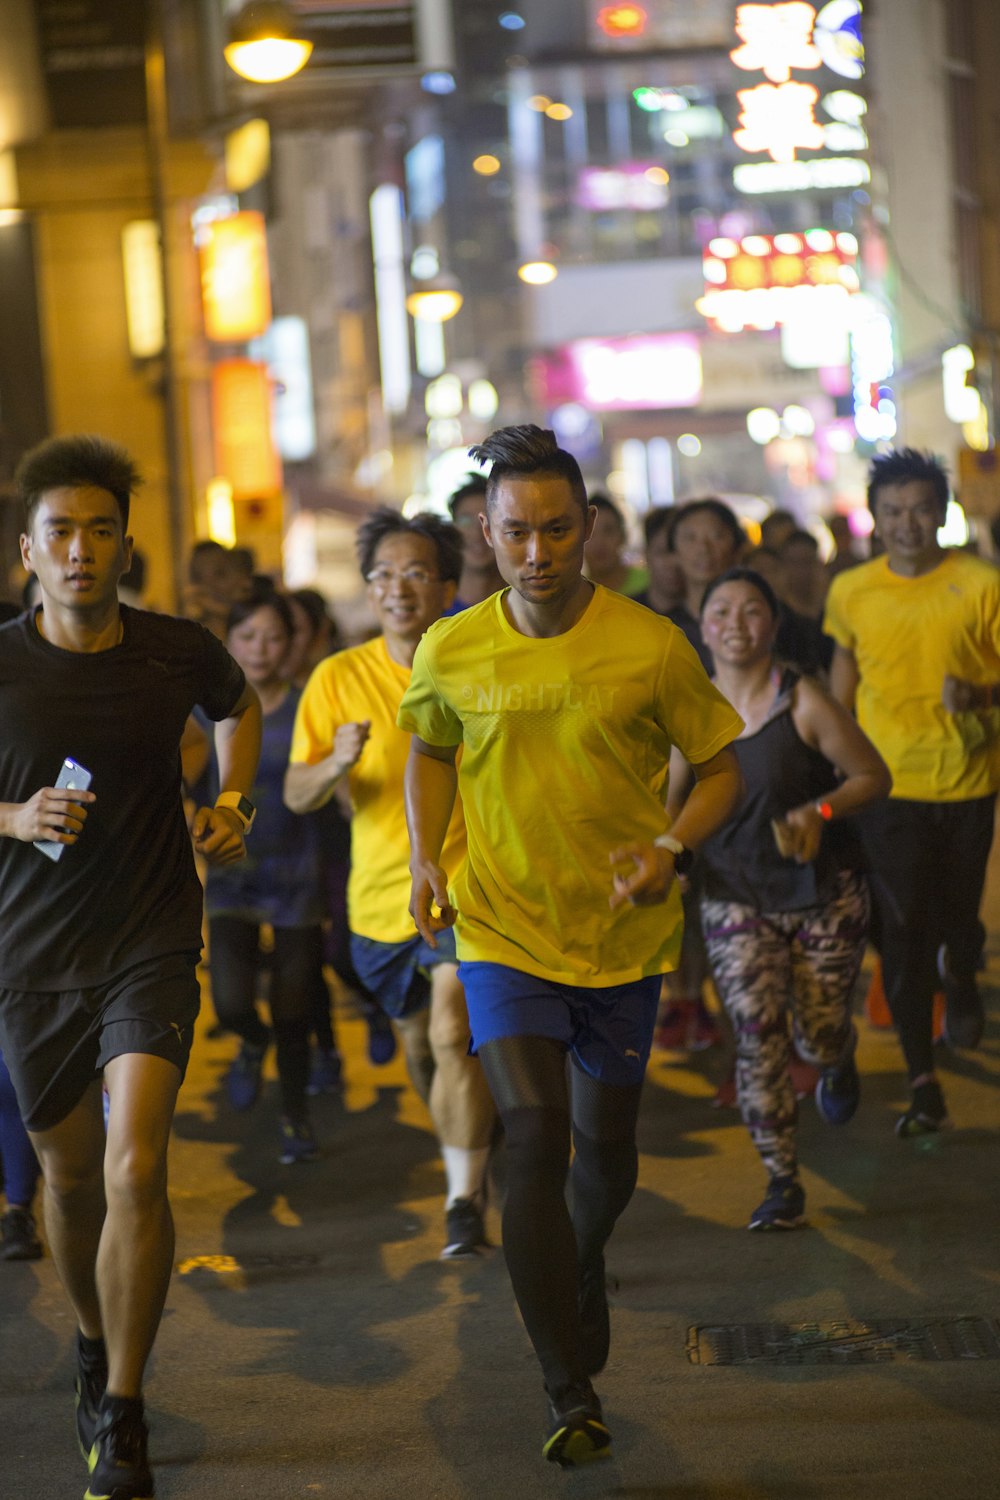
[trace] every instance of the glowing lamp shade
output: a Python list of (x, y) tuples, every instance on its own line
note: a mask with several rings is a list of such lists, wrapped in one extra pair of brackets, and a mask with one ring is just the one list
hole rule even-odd
[(406, 309), (414, 318), (427, 322), (442, 323), (454, 317), (462, 307), (464, 299), (461, 292), (456, 285), (430, 281), (412, 291), (406, 298)]
[(295, 35), (296, 24), (286, 5), (279, 0), (252, 0), (235, 17), (230, 28), (230, 39), (223, 52), (230, 67), (242, 77), (252, 82), (267, 83), (282, 81), (291, 77), (302, 69), (314, 48), (312, 42)]
[(548, 285), (557, 278), (557, 268), (551, 262), (543, 261), (527, 262), (520, 266), (517, 273), (520, 279), (528, 285), (537, 286)]

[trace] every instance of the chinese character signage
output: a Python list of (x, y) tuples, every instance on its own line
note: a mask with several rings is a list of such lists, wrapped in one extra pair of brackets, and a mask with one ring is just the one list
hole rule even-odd
[(719, 237), (711, 240), (702, 259), (706, 290), (697, 303), (698, 311), (715, 327), (724, 332), (738, 332), (745, 328), (772, 329), (788, 322), (817, 318), (839, 304), (846, 314), (847, 298), (861, 287), (857, 268), (858, 242), (852, 234), (815, 228), (803, 234), (751, 235), (740, 241)]
[(762, 80), (738, 90), (739, 122), (732, 135), (736, 145), (749, 154), (767, 154), (773, 163), (785, 165), (797, 162), (798, 152), (838, 148), (838, 135), (826, 120), (816, 115), (822, 92), (816, 84), (794, 76), (824, 68), (851, 79), (861, 78), (864, 69), (859, 0), (833, 0), (819, 10), (803, 0), (782, 0), (773, 4), (746, 3), (736, 6), (735, 29), (741, 44), (729, 53), (734, 65), (749, 76), (760, 72)]

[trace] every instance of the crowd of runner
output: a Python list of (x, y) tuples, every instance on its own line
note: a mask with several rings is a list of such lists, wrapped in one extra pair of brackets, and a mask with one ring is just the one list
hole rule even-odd
[[(766, 1174), (761, 1202), (747, 1214), (750, 1230), (790, 1230), (805, 1222), (795, 1121), (806, 1087), (830, 1125), (843, 1126), (859, 1107), (853, 999), (867, 946), (873, 944), (911, 1083), (901, 1138), (941, 1131), (950, 1123), (934, 1060), (935, 992), (944, 991), (944, 1040), (952, 1048), (975, 1047), (985, 1020), (977, 982), (985, 933), (978, 917), (1000, 783), (1000, 570), (938, 543), (949, 482), (939, 463), (914, 449), (873, 460), (867, 500), (876, 526), (870, 557), (838, 527), (835, 551), (821, 562), (816, 538), (786, 512), (747, 528), (723, 498), (704, 496), (645, 516), (645, 558), (629, 551), (626, 518), (606, 495), (587, 495), (576, 461), (534, 426), (502, 429), (474, 451), (476, 473), (451, 497), (451, 518), (376, 509), (358, 530), (358, 561), (373, 625), (370, 637), (345, 647), (321, 595), (284, 591), (244, 551), (199, 542), (191, 556), (183, 627), (113, 599), (114, 568), (129, 558), (120, 453), (93, 440), (63, 440), (28, 456), (20, 486), (28, 509), (22, 552), (42, 599), (0, 631), (0, 691), (11, 723), (35, 711), (18, 674), (34, 673), (35, 692), (65, 695), (61, 672), (74, 654), (96, 685), (98, 665), (116, 668), (126, 690), (126, 656), (174, 685), (160, 796), (171, 796), (173, 759), (182, 769), (187, 835), (203, 866), (209, 988), (219, 1029), (234, 1038), (225, 1107), (247, 1111), (258, 1101), (269, 1047), (280, 1080), (275, 1149), (290, 1168), (310, 1162), (317, 1142), (309, 1097), (341, 1087), (342, 1067), (332, 1020), (329, 980), (360, 1009), (373, 1064), (388, 1062), (398, 1043), (442, 1150), (446, 1189), (442, 1256), (475, 1258), (486, 1251), (486, 1183), (491, 1154), (502, 1143), (507, 1159), (503, 1254), (540, 1365), (550, 1409), (544, 1456), (566, 1466), (603, 1456), (611, 1439), (591, 1380), (602, 1371), (610, 1339), (603, 1250), (632, 1194), (637, 1170), (635, 1127), (651, 1047), (729, 1046), (734, 1058), (733, 1093)], [(45, 1171), (47, 1236), (80, 1322), (77, 1426), (91, 1472), (88, 1496), (142, 1500), (151, 1489), (142, 1420), (141, 1377), (163, 1298), (122, 1335), (109, 1371), (100, 1264), (67, 1246), (94, 1154), (84, 1166), (65, 1124), (92, 1131), (101, 1071), (111, 1161), (143, 1130), (162, 1153), (194, 1021), (182, 967), (166, 962), (194, 948), (189, 914), (161, 871), (191, 861), (163, 836), (158, 882), (163, 903), (177, 900), (176, 931), (154, 945), (139, 929), (101, 980), (80, 960), (53, 959), (48, 887), (65, 876), (71, 896), (75, 852), (43, 864), (31, 844), (45, 839), (84, 850), (103, 794), (83, 781), (53, 786), (13, 739), (0, 756), (0, 904), (5, 945), (25, 932), (26, 911), (47, 931), (45, 949), (0, 964), (0, 1151), (7, 1205), (2, 1219), (3, 1256), (32, 1259), (43, 1253), (32, 1211), (40, 1160)], [(37, 752), (99, 762), (104, 751), (46, 697)], [(116, 993), (147, 963), (146, 989), (170, 990), (179, 1013)], [(86, 1023), (46, 1014), (43, 1050), (38, 1000), (82, 995)], [(141, 1057), (152, 1099), (135, 1105), (126, 1065)], [(153, 1040), (147, 1028), (155, 1012), (181, 1040)], [(108, 593), (85, 611), (79, 602), (111, 578)]]

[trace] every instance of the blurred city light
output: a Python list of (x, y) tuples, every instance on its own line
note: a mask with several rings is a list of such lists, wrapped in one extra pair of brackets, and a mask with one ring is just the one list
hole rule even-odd
[(780, 436), (781, 420), (777, 411), (769, 407), (758, 407), (750, 410), (747, 414), (746, 421), (747, 431), (752, 441), (763, 446)]
[(523, 29), (526, 24), (524, 17), (515, 12), (504, 12), (499, 18), (499, 25), (506, 30), (515, 31)]
[(495, 155), (484, 153), (474, 159), (472, 165), (474, 171), (480, 176), (494, 176), (501, 170), (501, 162)]
[(558, 272), (555, 265), (547, 261), (533, 261), (520, 265), (517, 274), (522, 281), (530, 285), (537, 286), (547, 285), (556, 279)]
[(450, 72), (443, 70), (431, 70), (421, 76), (421, 86), (424, 91), (431, 94), (441, 96), (453, 93), (456, 88), (456, 82), (454, 77)]
[(686, 457), (696, 457), (702, 452), (702, 444), (699, 438), (693, 433), (684, 433), (678, 437), (676, 445), (679, 452)]
[(598, 27), (609, 37), (632, 37), (641, 36), (645, 30), (648, 22), (648, 12), (639, 4), (616, 4), (604, 7), (598, 13), (596, 19)]
[(439, 275), (414, 288), (406, 298), (406, 307), (411, 316), (426, 321), (440, 323), (450, 320), (461, 309), (464, 299), (458, 284), (450, 277)]
[(531, 96), (527, 101), (528, 107), (539, 113), (544, 113), (549, 109), (553, 102), (547, 95), (539, 93)]
[(572, 108), (564, 103), (558, 102), (553, 102), (544, 111), (546, 117), (556, 122), (564, 122), (572, 118), (573, 114)]

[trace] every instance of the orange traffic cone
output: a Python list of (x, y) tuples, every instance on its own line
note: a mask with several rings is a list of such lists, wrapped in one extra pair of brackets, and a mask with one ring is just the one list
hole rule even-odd
[(876, 1029), (892, 1029), (893, 1023), (882, 981), (882, 967), (880, 959), (876, 958), (864, 1004), (864, 1014), (869, 1024)]

